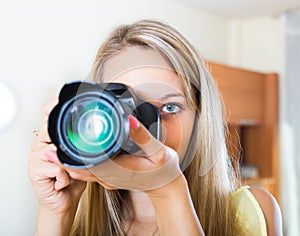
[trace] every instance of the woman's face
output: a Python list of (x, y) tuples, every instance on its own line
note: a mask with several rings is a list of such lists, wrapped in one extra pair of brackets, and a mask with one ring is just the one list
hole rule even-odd
[(107, 69), (113, 69), (113, 65), (109, 63), (112, 58), (106, 62), (104, 69), (104, 78), (102, 82), (109, 82), (122, 83), (132, 88), (137, 95), (144, 100), (151, 103), (159, 109), (161, 114), (162, 128), (162, 139), (164, 144), (177, 151), (177, 152), (181, 161), (187, 149), (193, 128), (195, 114), (190, 103), (188, 101), (185, 96), (179, 79), (175, 72), (170, 69), (150, 65), (137, 67), (132, 69), (128, 68), (125, 73), (120, 73), (112, 78), (110, 78), (106, 75), (112, 72), (106, 73)]

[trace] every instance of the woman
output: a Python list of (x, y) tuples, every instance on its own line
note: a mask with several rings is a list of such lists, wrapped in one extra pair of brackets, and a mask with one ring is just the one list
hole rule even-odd
[[(162, 142), (154, 139), (146, 128), (133, 116), (129, 116), (131, 138), (138, 144), (145, 154), (146, 158), (131, 154), (116, 157), (112, 160), (121, 167), (139, 174), (137, 178), (120, 176), (111, 183), (108, 177), (110, 173), (105, 172), (102, 163), (93, 169), (77, 170), (65, 167), (57, 160), (56, 147), (52, 144), (47, 131), (47, 121), (49, 113), (57, 101), (56, 99), (45, 106), (42, 113), (43, 127), (35, 134), (38, 138), (32, 146), (29, 161), (29, 175), (40, 204), (37, 227), (37, 235), (201, 235), (281, 235), (281, 221), (279, 208), (273, 197), (263, 190), (243, 187), (238, 189), (238, 182), (227, 153), (225, 142), (225, 131), (220, 98), (213, 80), (200, 56), (188, 41), (177, 31), (164, 23), (152, 20), (142, 20), (129, 25), (120, 26), (113, 31), (99, 49), (94, 65), (94, 79), (97, 83), (108, 82), (116, 82), (125, 84), (130, 87), (143, 99), (150, 102), (160, 110), (163, 129)], [(143, 178), (144, 186), (138, 186), (138, 181)], [(150, 177), (143, 176), (145, 172), (150, 173)], [(160, 180), (161, 172), (165, 177)]]

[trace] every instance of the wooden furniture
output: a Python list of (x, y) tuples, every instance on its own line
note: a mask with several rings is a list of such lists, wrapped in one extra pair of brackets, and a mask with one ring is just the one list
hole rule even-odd
[(243, 184), (261, 186), (266, 189), (280, 202), (280, 190), (278, 137), (278, 113), (279, 109), (278, 94), (278, 75), (274, 73), (261, 73), (232, 67), (211, 62), (207, 63), (215, 79), (221, 93), (225, 107), (230, 136), (229, 135), (228, 142), (230, 153), (238, 158), (241, 166), (249, 166), (256, 167), (258, 171), (258, 176), (254, 178), (243, 179)]

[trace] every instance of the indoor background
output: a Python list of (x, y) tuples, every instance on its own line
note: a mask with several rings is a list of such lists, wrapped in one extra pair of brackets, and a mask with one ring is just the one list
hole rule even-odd
[[(280, 77), (280, 150), (282, 180), (282, 205), (286, 235), (299, 235), (299, 214), (298, 197), (299, 185), (297, 176), (300, 166), (299, 155), (300, 138), (299, 111), (297, 103), (300, 80), (297, 76), (300, 68), (300, 20), (300, 1), (280, 1), (281, 5), (273, 10), (272, 5), (275, 1), (247, 1), (238, 8), (230, 4), (236, 1), (202, 1), (174, 0), (154, 0), (150, 1), (138, 0), (119, 1), (115, 0), (58, 0), (48, 1), (26, 0), (14, 0), (8, 1), (0, 0), (0, 84), (5, 84), (13, 93), (11, 100), (4, 98), (6, 90), (0, 88), (0, 141), (1, 148), (0, 157), (0, 178), (1, 184), (0, 207), (0, 235), (34, 235), (38, 205), (27, 176), (27, 158), (33, 138), (33, 130), (40, 128), (40, 107), (56, 95), (64, 82), (85, 79), (90, 71), (97, 50), (101, 42), (111, 29), (121, 23), (129, 23), (137, 19), (148, 18), (160, 19), (174, 26), (188, 38), (200, 51), (205, 58), (211, 61), (262, 72), (277, 72)], [(9, 110), (12, 115), (12, 120), (9, 124), (5, 117)], [(216, 2), (213, 8), (206, 2)], [(17, 109), (12, 109), (14, 103)], [(257, 2), (258, 6), (252, 7)]]

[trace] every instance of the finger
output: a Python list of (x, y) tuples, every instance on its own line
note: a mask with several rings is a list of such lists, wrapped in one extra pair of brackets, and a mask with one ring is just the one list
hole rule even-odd
[(57, 164), (58, 162), (55, 151), (51, 150), (52, 145), (44, 145), (35, 151), (35, 155), (31, 158), (31, 162), (30, 174), (35, 177), (31, 178), (34, 180), (43, 180), (48, 181), (46, 180), (54, 181), (54, 186), (55, 190), (60, 190), (70, 185), (70, 177), (68, 173), (59, 165)]
[(50, 139), (48, 135), (49, 134), (43, 135), (41, 135), (42, 131), (43, 130), (34, 130), (33, 133), (35, 137), (36, 141), (41, 142), (39, 143), (49, 144), (51, 143)]
[(64, 169), (69, 175), (72, 179), (80, 180), (86, 182), (95, 182), (95, 177), (93, 173), (88, 168), (84, 169), (76, 169), (67, 167), (62, 164), (59, 159), (57, 155), (56, 151), (50, 150), (50, 151), (43, 153), (47, 160), (47, 161), (51, 162), (62, 169)]
[(51, 162), (62, 168), (63, 168), (63, 167), (57, 156), (57, 155), (56, 151), (52, 150), (49, 150), (43, 153), (44, 157), (46, 157), (47, 161)]
[(56, 153), (57, 148), (56, 147), (54, 144), (49, 144), (42, 142), (40, 142), (37, 140), (32, 144), (30, 153), (29, 158), (29, 160), (36, 160), (36, 159), (44, 161), (50, 161), (46, 158), (48, 157), (43, 154), (50, 152)]
[(41, 129), (39, 130), (38, 135), (40, 141), (46, 143), (51, 143), (51, 141), (48, 131), (48, 124), (43, 124)]
[(43, 152), (44, 160), (45, 162), (45, 160), (54, 164), (60, 168), (66, 171), (71, 178), (73, 179), (82, 181), (87, 182), (95, 182), (96, 180), (94, 174), (88, 168), (86, 169), (79, 169), (69, 168), (63, 165), (60, 161), (57, 155), (56, 151), (50, 150), (45, 151), (47, 152)]
[[(39, 149), (47, 147), (47, 144), (39, 141), (37, 135), (36, 137), (33, 141), (31, 145), (30, 152), (30, 154), (36, 151)], [(29, 155), (29, 156), (30, 157), (32, 155)]]
[(158, 153), (159, 152), (163, 152), (163, 145), (160, 141), (155, 138), (151, 134), (134, 116), (130, 115), (129, 117), (130, 127), (131, 127), (130, 132), (131, 137), (134, 142), (144, 151), (147, 156), (151, 156)]
[(70, 185), (71, 181), (71, 179), (68, 173), (64, 170), (60, 168), (59, 169), (59, 170), (56, 175), (55, 177), (56, 179), (54, 187), (55, 187), (55, 190), (60, 190)]
[[(43, 152), (44, 160), (47, 159), (45, 160), (54, 164), (60, 168), (63, 169), (69, 173), (82, 173), (83, 175), (90, 176), (92, 175), (89, 170), (89, 169), (78, 169), (69, 168), (63, 165), (59, 159), (57, 154), (56, 150), (54, 150), (48, 149), (47, 151)], [(53, 144), (51, 144), (51, 146), (56, 146)], [(76, 176), (75, 174), (74, 176), (70, 176), (72, 177)], [(76, 177), (75, 179), (77, 179)]]
[(39, 168), (42, 163), (49, 163), (53, 162), (47, 157), (48, 154), (55, 155), (56, 152), (55, 151), (56, 147), (52, 144), (47, 144), (36, 141), (32, 146), (28, 161), (28, 169), (29, 173), (35, 173), (40, 172)]
[(76, 181), (71, 178), (68, 173), (60, 164), (55, 151), (56, 147), (52, 144), (47, 144), (36, 141), (32, 146), (31, 151), (28, 162), (28, 175), (33, 184), (46, 191), (48, 191), (47, 188), (52, 188), (58, 191), (70, 186), (72, 190), (75, 194), (82, 192), (86, 185), (86, 183), (82, 181)]
[(54, 164), (60, 168), (62, 169), (66, 169), (65, 168), (61, 163), (57, 155), (57, 151), (56, 153), (57, 147), (53, 144), (49, 144), (41, 142), (36, 142), (32, 147), (32, 155), (30, 155), (30, 159), (33, 159), (33, 161), (38, 160), (45, 162), (49, 162)]
[(54, 182), (53, 183), (54, 189), (58, 191), (65, 188), (69, 186), (71, 182), (71, 179), (68, 173), (63, 169), (59, 167), (52, 163), (48, 163), (50, 162), (46, 163), (43, 163), (40, 169), (43, 171), (44, 179), (47, 179)]
[[(35, 183), (40, 183), (44, 181), (49, 182), (49, 181), (53, 181), (55, 188), (56, 189), (60, 189), (66, 187), (70, 182), (70, 178), (67, 172), (63, 169), (53, 163), (45, 161), (41, 159), (36, 158), (36, 159), (31, 160), (28, 170), (30, 179)], [(59, 182), (58, 184), (55, 182)]]

